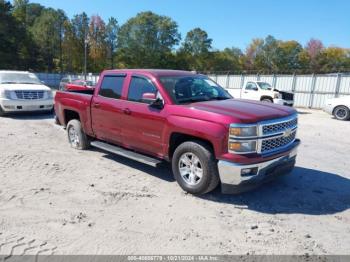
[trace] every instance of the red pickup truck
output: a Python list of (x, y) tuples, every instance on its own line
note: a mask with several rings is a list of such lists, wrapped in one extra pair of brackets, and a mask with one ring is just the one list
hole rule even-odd
[(173, 174), (183, 190), (193, 194), (202, 194), (211, 191), (221, 183), (222, 193), (239, 193), (255, 187), (279, 175), (290, 173), (294, 167), (296, 158), (296, 149), (300, 142), (296, 137), (297, 129), (297, 113), (293, 108), (277, 105), (246, 100), (233, 99), (228, 92), (206, 76), (185, 71), (165, 70), (135, 70), (107, 70), (102, 73), (95, 88), (90, 90), (57, 91), (55, 98), (55, 110), (59, 123), (66, 127), (69, 141), (72, 147), (78, 149), (86, 149), (90, 146), (95, 147), (154, 166), (164, 161), (171, 162)]

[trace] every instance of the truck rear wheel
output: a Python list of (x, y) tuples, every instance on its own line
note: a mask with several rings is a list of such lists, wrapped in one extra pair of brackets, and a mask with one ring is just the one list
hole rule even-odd
[(67, 129), (68, 139), (69, 142), (73, 148), (81, 150), (87, 149), (89, 146), (89, 142), (88, 138), (84, 132), (82, 128), (81, 123), (79, 120), (74, 119), (70, 121), (69, 121), (67, 125)]
[(211, 191), (215, 189), (219, 182), (219, 178), (217, 166), (217, 162), (212, 151), (208, 145), (200, 141), (192, 141), (188, 142), (185, 142), (178, 146), (175, 151), (172, 160), (172, 168), (175, 178), (180, 186), (183, 190), (192, 194), (203, 194)]

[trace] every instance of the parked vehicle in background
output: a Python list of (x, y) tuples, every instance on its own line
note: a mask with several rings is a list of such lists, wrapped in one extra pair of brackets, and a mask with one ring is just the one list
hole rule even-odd
[(13, 112), (34, 111), (51, 111), (53, 108), (53, 94), (50, 88), (46, 86), (39, 80), (35, 74), (29, 72), (17, 71), (0, 71), (0, 116)]
[(238, 98), (254, 100), (288, 106), (294, 106), (294, 94), (290, 92), (280, 91), (270, 85), (269, 83), (260, 81), (249, 81), (244, 84), (243, 88), (238, 91), (236, 90), (227, 90), (236, 98)]
[(68, 139), (72, 147), (78, 149), (87, 149), (90, 145), (155, 167), (163, 160), (171, 162), (174, 176), (183, 190), (193, 194), (203, 194), (212, 190), (221, 182), (221, 188), (224, 193), (239, 193), (252, 188), (279, 175), (290, 173), (295, 165), (297, 148), (300, 142), (296, 137), (297, 129), (297, 113), (293, 108), (245, 100), (233, 99), (225, 90), (206, 76), (184, 71), (162, 70), (109, 70), (103, 72), (95, 89), (70, 92), (58, 91), (55, 97), (55, 111), (59, 121), (67, 129)]
[(76, 78), (72, 78), (74, 77), (68, 75), (68, 76), (63, 77), (60, 82), (59, 86), (59, 90), (65, 90), (65, 88), (67, 84), (72, 82), (72, 81), (76, 80)]
[(95, 84), (93, 81), (78, 79), (77, 80), (73, 80), (71, 83), (67, 83), (64, 90), (70, 91), (77, 90), (75, 91), (82, 90), (90, 89), (94, 88)]
[(350, 96), (345, 96), (347, 97), (332, 98), (327, 100), (325, 106), (323, 110), (328, 113), (333, 115), (336, 119), (345, 121), (350, 119)]

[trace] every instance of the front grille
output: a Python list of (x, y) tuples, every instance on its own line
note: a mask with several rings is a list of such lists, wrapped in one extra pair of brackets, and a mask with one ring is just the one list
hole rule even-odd
[(288, 129), (294, 129), (297, 125), (297, 117), (287, 121), (274, 124), (269, 124), (263, 125), (262, 129), (263, 135), (275, 134), (276, 133), (281, 133)]
[(294, 99), (294, 95), (293, 93), (285, 92), (281, 92), (282, 96), (282, 99), (286, 100), (290, 100), (293, 101)]
[(271, 138), (263, 140), (262, 139), (261, 149), (261, 153), (267, 153), (271, 151), (273, 151), (287, 145), (291, 143), (295, 140), (296, 134), (296, 130), (295, 130), (288, 136), (282, 136), (275, 138)]
[(33, 91), (27, 90), (16, 90), (15, 92), (18, 99), (25, 100), (34, 100), (43, 99), (44, 97), (44, 91), (34, 90)]

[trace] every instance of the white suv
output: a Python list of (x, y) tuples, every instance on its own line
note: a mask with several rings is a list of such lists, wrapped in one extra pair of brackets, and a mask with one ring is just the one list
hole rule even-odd
[(0, 71), (0, 116), (4, 115), (11, 112), (32, 111), (51, 111), (53, 108), (53, 94), (50, 88), (46, 86), (39, 80), (35, 74), (29, 72), (17, 71)]

